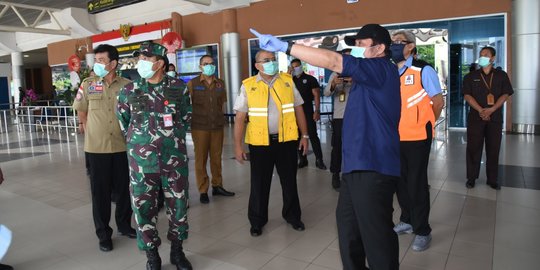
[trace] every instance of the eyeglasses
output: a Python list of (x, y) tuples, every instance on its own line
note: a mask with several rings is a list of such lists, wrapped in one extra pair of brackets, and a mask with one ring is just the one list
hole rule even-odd
[(412, 43), (414, 43), (409, 41), (403, 40), (395, 40), (397, 41), (393, 41), (392, 44), (397, 44), (395, 45), (401, 44), (406, 45)]
[(266, 63), (274, 61), (276, 61), (276, 58), (266, 58), (259, 61), (255, 61), (258, 63)]

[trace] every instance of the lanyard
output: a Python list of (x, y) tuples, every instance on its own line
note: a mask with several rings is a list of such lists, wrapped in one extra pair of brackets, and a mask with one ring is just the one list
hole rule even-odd
[(489, 86), (485, 79), (483, 73), (481, 73), (481, 76), (484, 83), (488, 90), (488, 93), (491, 93), (492, 83), (493, 76), (493, 72), (492, 72), (490, 77)]

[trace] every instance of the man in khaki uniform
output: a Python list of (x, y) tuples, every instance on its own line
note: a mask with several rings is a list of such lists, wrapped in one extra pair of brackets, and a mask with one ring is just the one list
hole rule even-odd
[(212, 56), (205, 55), (200, 58), (200, 63), (201, 75), (194, 78), (188, 82), (188, 88), (192, 102), (192, 121), (191, 125), (195, 156), (195, 171), (198, 189), (200, 193), (200, 202), (205, 204), (209, 203), (208, 191), (209, 187), (209, 177), (206, 170), (208, 156), (210, 156), (210, 166), (212, 177), (212, 195), (230, 196), (234, 196), (235, 194), (224, 189), (222, 183), (222, 152), (224, 133), (223, 128), (225, 121), (223, 113), (224, 109), (224, 105), (227, 100), (224, 82), (215, 76), (216, 67)]
[(112, 46), (104, 44), (98, 46), (95, 50), (95, 64), (93, 69), (96, 75), (88, 78), (83, 81), (77, 93), (73, 107), (78, 112), (80, 129), (85, 135), (85, 141), (84, 150), (89, 160), (93, 217), (101, 251), (109, 251), (113, 249), (111, 237), (113, 231), (109, 224), (111, 212), (111, 192), (117, 196), (115, 216), (119, 234), (132, 238), (136, 238), (136, 232), (131, 226), (131, 217), (132, 213), (129, 196), (129, 175), (125, 139), (115, 116), (118, 92), (131, 81), (117, 76), (115, 71), (118, 64), (118, 51)]

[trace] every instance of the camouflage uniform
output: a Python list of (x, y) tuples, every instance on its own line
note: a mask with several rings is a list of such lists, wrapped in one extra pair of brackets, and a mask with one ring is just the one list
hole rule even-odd
[[(167, 238), (172, 241), (187, 239), (188, 233), (187, 213), (188, 193), (188, 161), (185, 140), (186, 132), (191, 115), (191, 106), (185, 84), (181, 81), (166, 75), (159, 84), (151, 84), (142, 78), (125, 86), (120, 93), (118, 99), (117, 116), (126, 135), (127, 146), (130, 174), (130, 189), (132, 200), (132, 206), (138, 229), (138, 248), (144, 250), (148, 250), (159, 247), (161, 243), (156, 227), (158, 213), (157, 200), (160, 185), (165, 194), (166, 211), (169, 222), (169, 229)], [(167, 127), (163, 117), (172, 114), (172, 126)], [(160, 46), (151, 50), (165, 49)], [(159, 55), (165, 52), (160, 52), (152, 52)]]

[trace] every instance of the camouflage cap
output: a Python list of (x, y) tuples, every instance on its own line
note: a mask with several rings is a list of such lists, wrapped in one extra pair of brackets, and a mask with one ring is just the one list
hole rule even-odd
[(133, 52), (133, 57), (137, 57), (142, 53), (143, 55), (151, 57), (152, 56), (161, 56), (165, 58), (167, 57), (166, 54), (166, 48), (163, 46), (157, 43), (149, 42), (146, 42), (142, 43), (138, 51)]

